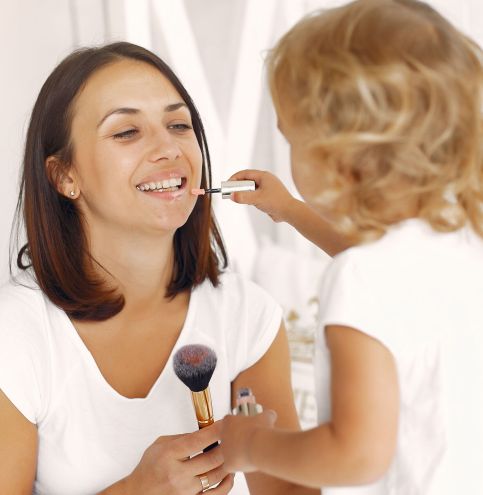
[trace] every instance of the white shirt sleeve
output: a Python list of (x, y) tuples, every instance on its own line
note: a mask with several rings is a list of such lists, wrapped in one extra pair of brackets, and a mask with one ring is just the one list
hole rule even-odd
[(274, 340), (280, 328), (282, 321), (282, 308), (266, 291), (251, 281), (242, 278), (234, 274), (226, 274), (223, 281), (230, 296), (232, 308), (236, 308), (232, 315), (232, 320), (227, 335), (227, 351), (229, 356), (231, 381), (241, 372), (252, 366), (267, 352)]
[(268, 293), (258, 286), (251, 282), (246, 282), (250, 289), (247, 299), (248, 305), (247, 310), (248, 316), (246, 328), (247, 354), (245, 364), (247, 368), (256, 363), (268, 350), (272, 344), (280, 328), (282, 321), (282, 309)]
[(397, 320), (397, 315), (393, 313), (394, 305), (385, 304), (385, 300), (391, 300), (391, 295), (387, 293), (392, 290), (390, 284), (384, 287), (386, 275), (377, 266), (359, 258), (356, 253), (350, 250), (335, 257), (325, 273), (321, 290), (319, 328), (322, 333), (327, 325), (336, 325), (350, 327), (360, 331), (378, 340), (392, 352), (400, 346), (400, 331)]
[(47, 398), (47, 381), (48, 359), (47, 347), (43, 333), (42, 322), (41, 296), (31, 289), (9, 285), (0, 290), (0, 388), (17, 409), (32, 423), (38, 423), (41, 419)]

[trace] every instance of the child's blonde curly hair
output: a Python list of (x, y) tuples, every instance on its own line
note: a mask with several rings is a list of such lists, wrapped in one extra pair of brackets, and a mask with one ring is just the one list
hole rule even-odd
[[(476, 231), (483, 236), (482, 52), (479, 47), (460, 32), (428, 5), (414, 0), (359, 0), (340, 8), (318, 12), (303, 19), (284, 36), (270, 53), (268, 60), (270, 88), (279, 119), (309, 136), (308, 144), (313, 160), (312, 167), (319, 167), (320, 193), (313, 201), (331, 210), (347, 233), (359, 240), (380, 236), (392, 224), (404, 218), (416, 216), (426, 220), (438, 231), (451, 231), (459, 228), (469, 220)], [(406, 207), (413, 204), (412, 212)]]

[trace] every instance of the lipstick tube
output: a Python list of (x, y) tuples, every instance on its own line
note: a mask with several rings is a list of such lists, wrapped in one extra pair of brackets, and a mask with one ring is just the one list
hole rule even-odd
[(238, 392), (236, 401), (236, 405), (231, 414), (236, 415), (255, 416), (263, 411), (263, 407), (259, 404), (256, 403), (256, 400), (250, 388), (241, 388)]
[(239, 181), (221, 181), (221, 187), (217, 188), (198, 189), (198, 188), (191, 189), (191, 193), (197, 196), (206, 194), (221, 193), (224, 200), (230, 198), (232, 193), (236, 192), (251, 191), (255, 191), (256, 187), (255, 181), (249, 180), (243, 180)]
[(251, 180), (243, 180), (239, 181), (221, 181), (221, 188), (222, 198), (225, 199), (230, 198), (231, 194), (235, 192), (251, 191), (255, 191), (255, 182)]

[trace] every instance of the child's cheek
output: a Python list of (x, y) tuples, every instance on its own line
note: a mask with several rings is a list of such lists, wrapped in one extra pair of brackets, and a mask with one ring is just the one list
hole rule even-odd
[(298, 191), (305, 200), (310, 203), (322, 192), (323, 186), (323, 181), (320, 175), (321, 169), (316, 165), (303, 160), (298, 160), (296, 161), (292, 161), (292, 176)]

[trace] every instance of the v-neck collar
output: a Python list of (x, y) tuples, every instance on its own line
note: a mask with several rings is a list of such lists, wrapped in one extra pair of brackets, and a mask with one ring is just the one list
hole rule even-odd
[(145, 397), (140, 397), (130, 398), (123, 395), (116, 390), (106, 379), (102, 373), (94, 357), (82, 339), (74, 325), (67, 315), (62, 309), (58, 308), (62, 322), (72, 340), (78, 349), (82, 357), (98, 382), (101, 387), (112, 395), (123, 401), (136, 402), (148, 401), (152, 397), (160, 382), (162, 382), (171, 366), (172, 358), (177, 349), (183, 345), (186, 338), (185, 335), (189, 334), (189, 330), (193, 325), (195, 317), (197, 302), (197, 295), (203, 284), (191, 290), (189, 302), (185, 320), (176, 341), (162, 370)]

